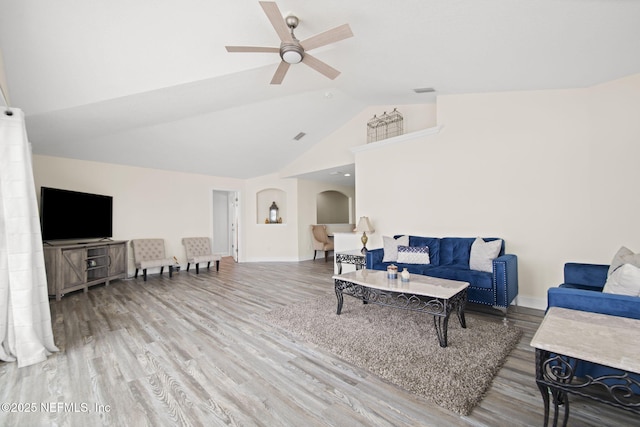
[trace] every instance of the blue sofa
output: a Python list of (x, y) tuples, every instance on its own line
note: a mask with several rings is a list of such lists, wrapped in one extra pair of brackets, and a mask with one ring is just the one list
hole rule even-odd
[[(558, 307), (636, 319), (640, 319), (640, 297), (607, 293), (601, 292), (607, 280), (609, 265), (576, 263), (565, 263), (564, 268), (564, 283), (556, 287), (548, 289), (548, 307)], [(599, 365), (585, 362), (578, 365), (575, 376), (582, 377), (588, 375), (595, 377), (622, 372)], [(640, 375), (634, 375), (635, 380), (640, 382)]]
[[(476, 238), (448, 237), (444, 238), (409, 236), (409, 246), (429, 246), (430, 264), (406, 264), (394, 262), (383, 262), (384, 256), (384, 248), (369, 250), (366, 255), (366, 265), (367, 269), (386, 270), (388, 265), (395, 264), (401, 272), (405, 267), (411, 273), (467, 282), (470, 284), (468, 291), (468, 301), (506, 310), (518, 293), (518, 280), (517, 259), (516, 255), (504, 253), (504, 239), (498, 256), (493, 262), (493, 273), (471, 270), (469, 265), (471, 246)], [(492, 241), (498, 238), (485, 238), (484, 241)]]

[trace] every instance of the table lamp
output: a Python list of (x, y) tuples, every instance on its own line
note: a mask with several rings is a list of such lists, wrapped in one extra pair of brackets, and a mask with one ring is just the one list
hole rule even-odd
[(375, 231), (372, 226), (370, 222), (368, 217), (362, 216), (359, 220), (357, 225), (354, 230), (356, 232), (362, 232), (363, 234), (361, 240), (363, 247), (361, 251), (362, 254), (366, 254), (367, 252), (366, 244), (368, 239), (366, 232), (372, 233)]

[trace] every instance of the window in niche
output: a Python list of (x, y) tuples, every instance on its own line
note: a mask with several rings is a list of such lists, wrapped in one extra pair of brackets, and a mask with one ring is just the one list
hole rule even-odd
[(330, 190), (319, 193), (317, 196), (317, 224), (349, 224), (349, 198), (342, 193), (333, 190)]

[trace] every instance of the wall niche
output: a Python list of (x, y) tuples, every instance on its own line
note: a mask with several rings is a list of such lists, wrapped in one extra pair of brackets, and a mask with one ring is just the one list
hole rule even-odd
[[(286, 223), (286, 214), (287, 210), (286, 199), (286, 194), (283, 190), (275, 188), (269, 188), (259, 191), (256, 195), (256, 224), (282, 224)], [(270, 208), (274, 205), (274, 202), (278, 209), (277, 218), (273, 221), (274, 218), (270, 218)]]
[(318, 224), (346, 224), (350, 223), (350, 214), (349, 197), (338, 191), (332, 190), (328, 190), (317, 194), (316, 200), (317, 220), (316, 218)]

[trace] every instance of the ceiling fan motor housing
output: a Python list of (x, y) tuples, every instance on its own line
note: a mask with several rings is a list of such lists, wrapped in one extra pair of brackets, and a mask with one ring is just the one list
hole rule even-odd
[(299, 24), (299, 20), (296, 16), (289, 14), (284, 18), (285, 20), (286, 25), (291, 29), (293, 30), (293, 29), (297, 28), (298, 24)]
[(293, 43), (286, 42), (282, 42), (280, 48), (280, 56), (282, 60), (290, 64), (295, 64), (301, 62), (304, 57), (304, 50), (300, 44), (294, 39)]

